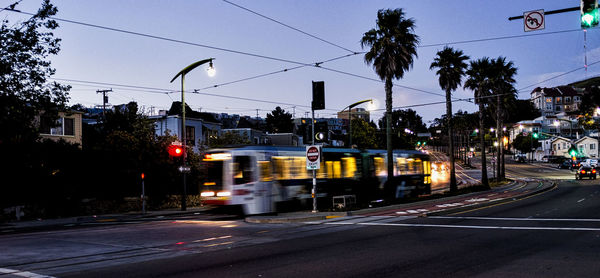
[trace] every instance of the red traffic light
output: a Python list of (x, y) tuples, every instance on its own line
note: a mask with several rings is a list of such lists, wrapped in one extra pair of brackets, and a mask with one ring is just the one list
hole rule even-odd
[(179, 157), (183, 155), (183, 150), (182, 146), (176, 145), (170, 145), (168, 149), (168, 151), (169, 155), (175, 157)]

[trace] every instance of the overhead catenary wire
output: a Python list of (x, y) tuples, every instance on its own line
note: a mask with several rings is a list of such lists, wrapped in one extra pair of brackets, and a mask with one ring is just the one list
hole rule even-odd
[(239, 8), (266, 19), (293, 30), (318, 40), (328, 44), (344, 50), (354, 54), (358, 54), (359, 52), (354, 51), (329, 41), (316, 36), (304, 31), (289, 25), (277, 20), (262, 14), (250, 9), (235, 3), (226, 0), (222, 0), (222, 1)]

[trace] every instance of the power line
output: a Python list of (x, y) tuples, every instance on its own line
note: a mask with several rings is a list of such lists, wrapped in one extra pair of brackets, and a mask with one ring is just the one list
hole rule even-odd
[[(522, 91), (526, 89), (540, 84), (557, 78), (564, 76), (569, 74), (583, 69), (586, 68), (586, 67), (579, 67), (574, 69), (557, 75), (541, 81), (527, 86), (520, 89), (518, 89), (518, 91)], [(600, 63), (600, 59), (599, 61), (594, 62), (587, 65), (587, 67), (597, 64)]]
[(336, 44), (316, 36), (289, 25), (254, 11), (235, 3), (226, 0), (222, 0), (222, 1), (239, 8), (249, 12), (258, 16), (274, 22), (281, 25), (308, 36), (331, 45), (349, 52), (354, 54), (358, 54), (358, 52), (353, 51), (349, 49)]
[(507, 36), (494, 37), (488, 38), (459, 41), (442, 43), (438, 43), (418, 46), (418, 47), (422, 48), (438, 46), (442, 46), (456, 44), (461, 44), (481, 42), (499, 40), (511, 39), (518, 38), (535, 36), (539, 36), (555, 34), (572, 32), (581, 31), (581, 29), (573, 29), (567, 30), (548, 32), (542, 33), (536, 33), (519, 35)]
[[(302, 65), (311, 65), (305, 63), (286, 59), (273, 57), (252, 53), (236, 50), (229, 49), (185, 41), (164, 37), (121, 29), (93, 24), (77, 21), (64, 19), (53, 17), (47, 17), (54, 20), (96, 28), (138, 36), (150, 38), (172, 42), (176, 43), (189, 45), (211, 49), (226, 52), (249, 56), (259, 58), (295, 64)], [(9, 11), (34, 16), (36, 14), (16, 10), (12, 10), (6, 9)]]
[(3, 10), (13, 11), (17, 11), (19, 10), (14, 10), (14, 9), (19, 3), (23, 1), (24, 0), (20, 0), (16, 2), (7, 6), (6, 7), (1, 9), (0, 12), (5, 11)]

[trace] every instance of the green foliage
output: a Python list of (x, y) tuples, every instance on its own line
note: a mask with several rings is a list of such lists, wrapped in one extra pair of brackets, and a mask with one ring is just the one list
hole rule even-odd
[[(418, 139), (416, 133), (421, 132), (426, 132), (427, 130), (426, 125), (423, 123), (422, 118), (415, 110), (409, 109), (405, 110), (396, 110), (392, 112), (392, 117), (391, 128), (393, 136), (392, 137), (392, 145), (394, 149), (402, 149), (413, 148)], [(379, 121), (379, 127), (383, 130), (386, 125), (386, 117), (384, 116)], [(380, 137), (378, 144), (381, 145), (386, 145), (384, 138)], [(405, 129), (411, 130), (414, 134), (405, 133)]]
[(250, 140), (246, 137), (243, 136), (236, 132), (225, 132), (216, 138), (211, 139), (209, 142), (209, 146), (212, 148), (223, 147), (229, 145), (244, 145), (251, 144)]
[(515, 137), (515, 138), (512, 143), (512, 144), (514, 148), (522, 153), (526, 153), (531, 152), (532, 148), (536, 148), (540, 146), (540, 144), (538, 140), (534, 138), (530, 135), (525, 136), (521, 134), (520, 134)]
[(64, 109), (70, 87), (61, 85), (55, 82), (48, 83), (47, 79), (55, 73), (48, 58), (49, 55), (56, 55), (60, 49), (59, 45), (60, 39), (54, 37), (52, 31), (58, 27), (57, 22), (49, 18), (57, 13), (57, 8), (45, 0), (36, 14), (24, 22), (10, 24), (8, 20), (3, 20), (0, 27), (0, 127), (3, 131), (0, 136), (0, 142), (12, 142), (35, 141), (38, 136), (36, 117), (43, 113), (42, 119), (52, 124), (57, 118), (57, 112)]
[(373, 148), (374, 149), (378, 148), (376, 133), (377, 131), (374, 125), (367, 122), (362, 119), (352, 119), (352, 141), (354, 145), (361, 149)]
[(281, 107), (277, 106), (271, 113), (268, 113), (266, 117), (267, 131), (273, 133), (289, 133), (293, 131), (293, 122), (292, 115), (281, 108)]

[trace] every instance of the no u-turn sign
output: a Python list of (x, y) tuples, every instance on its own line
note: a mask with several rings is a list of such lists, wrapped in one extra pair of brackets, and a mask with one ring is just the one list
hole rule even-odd
[(526, 32), (540, 30), (546, 29), (545, 28), (544, 10), (534, 10), (536, 11), (532, 11), (524, 12), (523, 16), (524, 22), (524, 31)]

